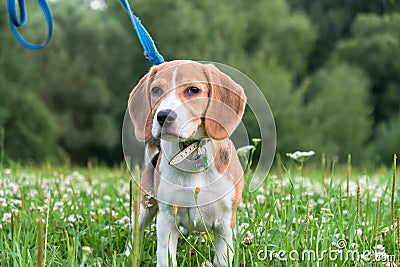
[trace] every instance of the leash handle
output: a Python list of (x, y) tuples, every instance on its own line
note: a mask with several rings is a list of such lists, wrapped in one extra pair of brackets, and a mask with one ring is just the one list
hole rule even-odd
[(120, 0), (120, 3), (129, 15), (130, 19), (135, 31), (142, 46), (144, 50), (144, 56), (154, 65), (158, 65), (165, 62), (164, 58), (162, 56), (158, 51), (153, 40), (150, 35), (141, 23), (140, 19), (136, 16), (133, 13), (130, 7), (128, 0)]
[(11, 29), (16, 39), (25, 47), (32, 50), (36, 50), (44, 48), (49, 42), (52, 36), (53, 30), (53, 20), (51, 11), (48, 4), (47, 4), (46, 0), (37, 0), (38, 3), (44, 15), (47, 22), (48, 27), (48, 31), (47, 40), (41, 44), (36, 45), (29, 42), (25, 40), (19, 32), (17, 27), (21, 27), (25, 25), (27, 21), (26, 11), (25, 4), (24, 0), (18, 0), (19, 11), (19, 19), (17, 12), (17, 0), (7, 0), (7, 7)]

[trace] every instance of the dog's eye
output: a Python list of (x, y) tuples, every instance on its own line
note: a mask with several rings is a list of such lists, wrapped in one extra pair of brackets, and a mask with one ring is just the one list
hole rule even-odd
[(152, 95), (157, 96), (163, 95), (162, 94), (163, 92), (161, 88), (157, 87), (153, 87), (151, 90)]
[(185, 90), (185, 94), (190, 96), (195, 95), (199, 93), (200, 93), (200, 89), (196, 87), (192, 86), (193, 87), (190, 87)]

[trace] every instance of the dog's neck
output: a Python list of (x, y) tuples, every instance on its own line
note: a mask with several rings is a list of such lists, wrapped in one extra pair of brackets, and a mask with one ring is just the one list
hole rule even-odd
[(182, 141), (178, 140), (161, 140), (161, 149), (163, 153), (170, 165), (182, 170), (186, 170), (190, 172), (197, 172), (202, 171), (208, 168), (209, 159), (212, 159), (214, 156), (214, 148), (210, 138), (204, 138), (199, 140), (195, 139)]

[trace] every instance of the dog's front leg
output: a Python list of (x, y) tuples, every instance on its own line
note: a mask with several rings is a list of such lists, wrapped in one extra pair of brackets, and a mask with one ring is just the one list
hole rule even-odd
[(214, 266), (221, 266), (223, 267), (232, 266), (233, 256), (233, 249), (232, 232), (230, 220), (223, 220), (215, 224), (214, 229), (214, 233), (215, 245), (216, 253), (214, 259)]
[(160, 206), (160, 211), (157, 217), (157, 267), (168, 267), (168, 260), (170, 255), (172, 261), (173, 267), (177, 266), (176, 256), (176, 252), (179, 233), (176, 228), (172, 208), (164, 207), (162, 210)]

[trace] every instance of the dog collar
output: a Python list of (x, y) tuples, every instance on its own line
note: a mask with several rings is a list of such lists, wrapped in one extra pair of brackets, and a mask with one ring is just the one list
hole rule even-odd
[(197, 151), (197, 156), (196, 154), (194, 158), (196, 171), (199, 171), (207, 168), (208, 166), (206, 148), (205, 146), (207, 142), (206, 139), (202, 139), (204, 140), (196, 141), (190, 144), (186, 143), (181, 143), (180, 146), (181, 151), (174, 156), (170, 161), (169, 164), (174, 166), (188, 158), (189, 156), (193, 154), (193, 152)]

